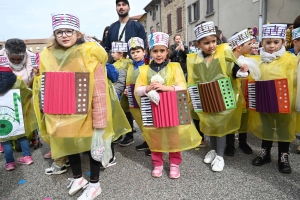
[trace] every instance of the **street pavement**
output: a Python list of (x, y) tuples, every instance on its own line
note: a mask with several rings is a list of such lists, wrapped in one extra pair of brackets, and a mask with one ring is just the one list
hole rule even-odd
[[(225, 156), (225, 169), (221, 172), (212, 172), (210, 166), (203, 163), (203, 158), (210, 149), (209, 145), (205, 148), (189, 150), (182, 153), (183, 159), (181, 166), (181, 177), (176, 180), (171, 180), (168, 176), (169, 166), (168, 155), (164, 155), (165, 160), (163, 176), (160, 178), (152, 178), (151, 175), (152, 166), (150, 157), (139, 151), (135, 151), (135, 146), (143, 142), (139, 129), (135, 136), (135, 144), (127, 147), (120, 147), (116, 145), (116, 152), (117, 164), (100, 172), (100, 183), (102, 188), (102, 192), (98, 199), (113, 200), (125, 200), (129, 199), (140, 200), (183, 199), (187, 200), (196, 199), (226, 199), (231, 200), (254, 199), (273, 200), (277, 199), (284, 200), (300, 199), (300, 157), (295, 150), (300, 143), (297, 138), (290, 146), (290, 161), (293, 172), (290, 174), (283, 174), (278, 171), (277, 166), (277, 143), (273, 143), (272, 154), (272, 162), (261, 167), (251, 165), (251, 161), (259, 154), (261, 141), (251, 134), (248, 134), (248, 139), (250, 146), (254, 149), (254, 154), (250, 155), (246, 155), (241, 152), (236, 141), (237, 150), (235, 157), (229, 157)], [(67, 173), (60, 175), (53, 175), (49, 176), (44, 174), (44, 170), (51, 165), (52, 159), (44, 159), (43, 155), (49, 151), (49, 146), (45, 143), (43, 147), (36, 150), (32, 150), (33, 157), (35, 164), (28, 166), (17, 164), (15, 170), (11, 172), (7, 172), (4, 168), (5, 161), (4, 154), (0, 154), (0, 200), (68, 200), (76, 199), (81, 195), (82, 190), (72, 197), (68, 196), (68, 178), (72, 177), (71, 169), (69, 168)], [(82, 153), (82, 165), (84, 177), (88, 179), (89, 170), (88, 155)], [(22, 154), (17, 152), (14, 155), (16, 160)]]

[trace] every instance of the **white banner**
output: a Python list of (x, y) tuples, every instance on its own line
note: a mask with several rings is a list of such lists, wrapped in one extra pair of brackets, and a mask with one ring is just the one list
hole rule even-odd
[(19, 89), (13, 89), (2, 95), (0, 95), (0, 139), (6, 138), (18, 135), (26, 133), (25, 132), (23, 114), (21, 98)]

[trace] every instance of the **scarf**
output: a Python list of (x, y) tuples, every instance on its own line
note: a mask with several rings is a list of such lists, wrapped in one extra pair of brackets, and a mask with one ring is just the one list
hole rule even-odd
[(169, 62), (168, 60), (164, 61), (163, 63), (159, 64), (155, 63), (154, 61), (150, 63), (150, 67), (153, 71), (158, 72), (164, 68), (166, 67)]
[(269, 63), (280, 57), (285, 54), (286, 51), (284, 46), (282, 46), (280, 50), (273, 53), (272, 54), (268, 53), (263, 49), (265, 48), (262, 48), (260, 52), (261, 58), (262, 61), (268, 63)]
[(133, 61), (134, 69), (135, 70), (139, 67), (143, 65), (144, 65), (144, 60), (141, 60), (137, 62), (135, 61)]

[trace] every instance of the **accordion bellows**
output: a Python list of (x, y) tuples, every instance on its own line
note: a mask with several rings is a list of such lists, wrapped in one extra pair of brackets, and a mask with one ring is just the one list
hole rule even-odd
[(219, 80), (211, 82), (198, 84), (193, 84), (189, 85), (188, 89), (190, 93), (192, 101), (192, 102), (195, 112), (201, 112), (214, 113), (221, 112), (225, 110), (232, 109), (236, 108), (236, 103), (235, 96), (233, 91), (231, 82), (229, 78), (224, 78)]
[(160, 101), (158, 105), (157, 105), (150, 101), (148, 97), (141, 97), (141, 108), (143, 124), (145, 126), (153, 126), (157, 128), (171, 127), (175, 127), (180, 125), (189, 124), (191, 123), (188, 105), (188, 98), (186, 90), (179, 90), (181, 91), (159, 92), (160, 97)]
[(257, 112), (270, 113), (290, 113), (290, 102), (288, 85), (288, 81), (285, 77), (285, 79), (281, 79), (261, 81), (247, 81), (246, 79), (242, 85), (244, 90), (245, 99), (250, 110), (256, 110)]
[(74, 114), (88, 114), (89, 90), (89, 73), (83, 72), (45, 72), (42, 76), (41, 104), (42, 109), (44, 113), (51, 114), (59, 114), (63, 115)]

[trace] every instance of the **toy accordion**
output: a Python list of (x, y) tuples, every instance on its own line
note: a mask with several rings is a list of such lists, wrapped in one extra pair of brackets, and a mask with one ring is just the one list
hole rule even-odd
[(75, 114), (88, 114), (89, 98), (89, 88), (90, 74), (85, 72), (46, 72), (42, 74), (40, 103), (43, 113), (50, 114), (58, 114), (62, 115)]
[(145, 96), (141, 98), (141, 110), (142, 116), (143, 126), (153, 126), (157, 128), (169, 127), (173, 127), (177, 126), (191, 123), (189, 110), (188, 105), (188, 99), (187, 90), (182, 90), (178, 91), (161, 92), (159, 93), (160, 97), (160, 100), (158, 105), (152, 102), (151, 102), (149, 98)]
[(205, 112), (209, 113), (222, 112), (222, 111), (231, 109), (236, 108), (236, 102), (234, 93), (231, 82), (229, 78), (224, 78), (219, 80), (211, 82), (198, 84), (193, 84), (189, 85), (188, 89), (190, 93), (191, 98), (195, 113), (196, 112)]
[(246, 83), (242, 84), (242, 88), (244, 92), (245, 99), (247, 103), (247, 107), (252, 110), (256, 110), (257, 112), (272, 113), (290, 113), (290, 105), (288, 85), (288, 81), (285, 77), (284, 79), (269, 80), (263, 81), (251, 81), (245, 80)]
[(132, 108), (139, 108), (139, 106), (136, 99), (134, 95), (134, 92), (135, 84), (128, 84), (127, 86), (126, 84), (127, 94), (128, 92), (128, 97), (129, 107)]

